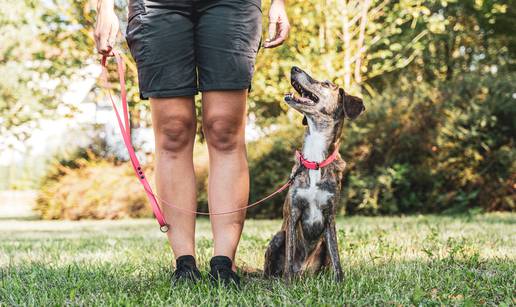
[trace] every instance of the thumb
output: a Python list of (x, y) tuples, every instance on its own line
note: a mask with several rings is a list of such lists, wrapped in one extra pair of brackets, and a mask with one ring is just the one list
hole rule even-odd
[(272, 18), (269, 22), (268, 31), (268, 40), (270, 41), (275, 39), (277, 33), (277, 29), (278, 23), (277, 25), (277, 20), (272, 20)]

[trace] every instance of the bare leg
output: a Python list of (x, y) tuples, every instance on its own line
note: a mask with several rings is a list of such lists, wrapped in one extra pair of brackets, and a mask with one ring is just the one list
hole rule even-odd
[[(249, 183), (249, 173), (246, 155), (245, 138), (246, 98), (247, 90), (236, 90), (234, 91), (208, 91), (203, 93), (202, 101), (203, 107), (203, 127), (208, 145), (210, 164), (209, 170), (208, 199), (211, 213), (233, 210), (244, 206), (248, 203)], [(217, 216), (211, 216), (212, 229), (214, 238), (214, 255), (222, 255), (231, 258), (235, 270), (234, 259), (241, 234), (246, 213), (242, 211), (233, 214)]]
[[(191, 210), (196, 210), (196, 190), (193, 162), (193, 149), (196, 127), (195, 111), (193, 97), (176, 97), (174, 98), (151, 98), (151, 108), (156, 147), (156, 182), (158, 194), (169, 203)], [(170, 245), (176, 258), (185, 255), (195, 255), (195, 214), (187, 213), (161, 204), (166, 218), (171, 230), (167, 233)]]

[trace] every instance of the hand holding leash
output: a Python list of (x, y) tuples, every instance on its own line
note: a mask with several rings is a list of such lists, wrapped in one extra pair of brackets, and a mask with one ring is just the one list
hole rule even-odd
[(113, 47), (115, 44), (117, 36), (119, 29), (119, 22), (118, 18), (115, 13), (114, 8), (114, 4), (113, 0), (99, 0), (97, 6), (97, 17), (94, 35), (95, 43), (97, 51), (101, 54), (105, 56), (113, 56), (112, 51)]

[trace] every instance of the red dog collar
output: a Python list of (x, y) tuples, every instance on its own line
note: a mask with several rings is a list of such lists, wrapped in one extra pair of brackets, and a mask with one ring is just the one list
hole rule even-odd
[(340, 148), (337, 146), (335, 146), (335, 149), (331, 155), (327, 157), (324, 161), (320, 162), (308, 161), (310, 160), (305, 159), (300, 151), (296, 150), (295, 155), (296, 155), (296, 159), (300, 161), (300, 162), (305, 168), (313, 170), (317, 170), (326, 166), (333, 162), (336, 159), (339, 152), (338, 149)]

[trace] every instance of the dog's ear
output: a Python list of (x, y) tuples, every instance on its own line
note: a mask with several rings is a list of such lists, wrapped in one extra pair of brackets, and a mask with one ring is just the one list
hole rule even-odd
[(363, 103), (362, 99), (359, 98), (351, 95), (346, 94), (342, 88), (339, 88), (339, 93), (342, 104), (343, 111), (343, 115), (348, 118), (352, 120), (356, 118), (365, 111), (365, 107)]
[(304, 126), (307, 126), (308, 124), (306, 116), (303, 116), (302, 123)]

